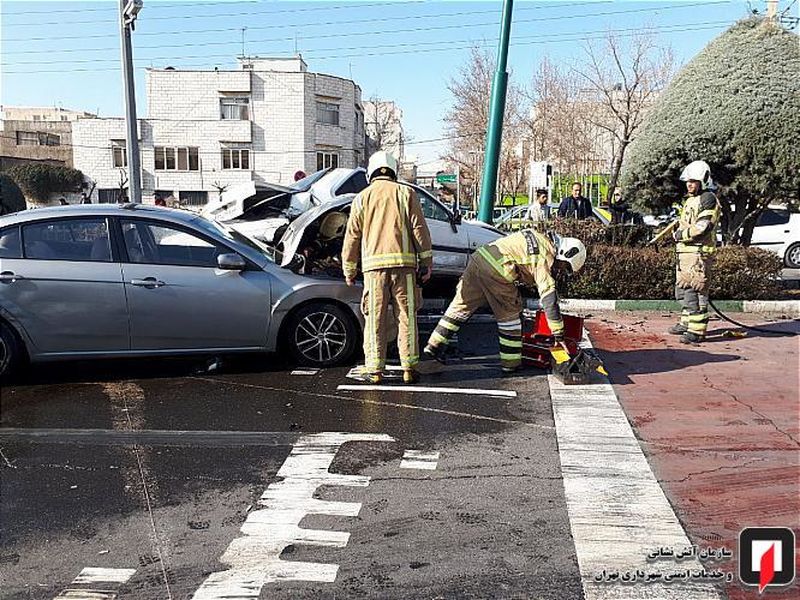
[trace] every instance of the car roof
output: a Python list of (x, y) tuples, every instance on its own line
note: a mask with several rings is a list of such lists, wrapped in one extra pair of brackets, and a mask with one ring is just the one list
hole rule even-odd
[(139, 216), (153, 216), (180, 223), (190, 223), (198, 218), (198, 214), (185, 210), (168, 208), (152, 205), (127, 203), (128, 204), (87, 204), (60, 206), (30, 209), (6, 215), (0, 217), (0, 227), (16, 224), (55, 218), (67, 218), (101, 216), (131, 216), (135, 214)]

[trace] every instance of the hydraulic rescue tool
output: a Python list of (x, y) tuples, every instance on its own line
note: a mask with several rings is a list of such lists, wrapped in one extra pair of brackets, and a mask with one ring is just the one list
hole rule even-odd
[(556, 343), (543, 311), (524, 310), (522, 316), (523, 360), (525, 364), (545, 369), (550, 368), (555, 376), (566, 385), (583, 384), (589, 381), (593, 372), (607, 375), (602, 362), (593, 350), (579, 347), (583, 336), (584, 318), (571, 315), (561, 315), (564, 322), (564, 347)]

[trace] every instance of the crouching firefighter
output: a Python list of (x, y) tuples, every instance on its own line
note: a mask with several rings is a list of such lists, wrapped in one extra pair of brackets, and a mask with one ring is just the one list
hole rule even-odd
[(564, 341), (564, 325), (560, 313), (553, 271), (562, 268), (577, 272), (586, 261), (586, 248), (580, 240), (532, 230), (524, 230), (506, 236), (479, 248), (472, 256), (456, 290), (455, 296), (428, 340), (425, 350), (425, 358), (441, 362), (452, 337), (477, 309), (488, 304), (497, 320), (502, 371), (509, 373), (516, 371), (522, 363), (522, 333), (521, 318), (522, 302), (518, 286), (536, 287), (550, 328), (557, 342)]
[(708, 308), (709, 278), (712, 265), (713, 254), (716, 248), (716, 228), (720, 218), (720, 206), (717, 198), (708, 188), (711, 183), (710, 167), (703, 161), (694, 161), (685, 168), (680, 177), (681, 181), (686, 182), (687, 194), (679, 214), (679, 224), (672, 236), (677, 243), (676, 251), (677, 255), (675, 297), (682, 305), (681, 321), (670, 328), (669, 333), (681, 336), (681, 343), (696, 343), (704, 340), (708, 322)]
[(430, 278), (432, 266), (432, 250), (430, 233), (418, 199), (411, 187), (397, 183), (398, 161), (388, 152), (378, 151), (369, 158), (367, 173), (370, 183), (353, 201), (345, 235), (342, 254), (343, 271), (348, 285), (354, 285), (359, 262), (364, 275), (364, 287), (361, 307), (365, 318), (364, 341), (365, 366), (361, 376), (362, 380), (372, 383), (380, 383), (386, 358), (388, 305), (392, 306), (398, 326), (397, 344), (405, 383), (414, 383), (419, 380), (415, 368), (419, 361), (417, 320), (417, 312), (421, 299), (421, 291), (417, 284), (418, 275), (423, 284)]

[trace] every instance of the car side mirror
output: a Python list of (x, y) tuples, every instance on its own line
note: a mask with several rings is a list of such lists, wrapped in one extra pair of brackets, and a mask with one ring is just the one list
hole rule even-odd
[(217, 257), (217, 264), (219, 269), (224, 270), (241, 271), (246, 268), (246, 261), (239, 254), (233, 253), (225, 253), (227, 254), (222, 254)]

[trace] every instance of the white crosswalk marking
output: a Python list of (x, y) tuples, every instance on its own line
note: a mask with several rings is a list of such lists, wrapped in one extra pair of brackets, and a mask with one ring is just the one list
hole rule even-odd
[(137, 569), (124, 569), (88, 567), (83, 569), (71, 583), (70, 587), (61, 592), (54, 600), (114, 600), (117, 596), (119, 588), (129, 580), (135, 573)]
[[(653, 571), (655, 566), (647, 561), (647, 553), (655, 547), (682, 548), (691, 545), (685, 532), (650, 468), (612, 387), (608, 382), (595, 385), (565, 385), (548, 375), (568, 512), (586, 600), (643, 600), (647, 599), (718, 600), (721, 596), (711, 584), (693, 582), (664, 584), (630, 585), (596, 582), (594, 577), (605, 570), (618, 572)], [(681, 560), (673, 570), (703, 569), (698, 560)], [(587, 338), (582, 345), (591, 346)]]
[(440, 456), (440, 452), (426, 452), (415, 450), (406, 450), (401, 461), (400, 468), (409, 469), (435, 470)]
[(292, 544), (306, 544), (339, 547), (347, 545), (350, 533), (342, 531), (302, 529), (299, 524), (307, 514), (319, 514), (341, 516), (358, 516), (361, 507), (360, 503), (322, 501), (312, 496), (321, 485), (337, 485), (363, 487), (369, 485), (370, 477), (330, 473), (329, 468), (340, 446), (347, 442), (393, 442), (395, 438), (382, 434), (335, 433), (308, 434), (300, 438), (278, 472), (277, 477), (282, 479), (267, 488), (258, 502), (259, 508), (249, 514), (241, 529), (243, 536), (233, 540), (220, 559), (230, 569), (211, 574), (193, 596), (193, 600), (250, 599), (259, 598), (264, 584), (279, 580), (299, 580), (317, 582), (334, 582), (338, 571), (338, 565), (332, 564), (280, 560), (280, 555), (286, 547)]

